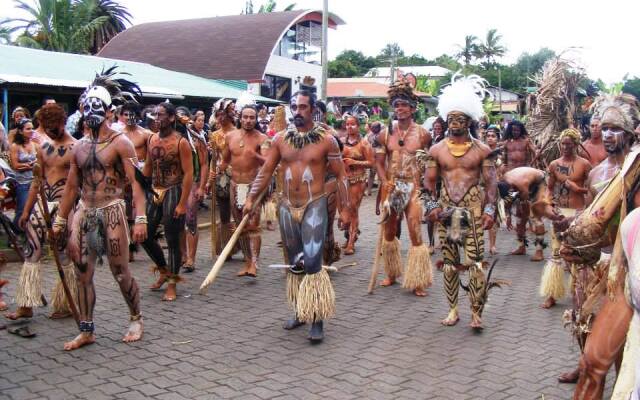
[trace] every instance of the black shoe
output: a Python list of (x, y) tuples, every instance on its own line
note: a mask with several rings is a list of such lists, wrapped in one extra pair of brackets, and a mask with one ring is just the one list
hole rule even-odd
[(301, 321), (294, 317), (294, 318), (289, 319), (283, 324), (283, 328), (286, 330), (291, 330), (296, 328), (305, 324), (305, 323)]
[(323, 328), (323, 321), (316, 321), (318, 322), (313, 322), (310, 330), (308, 339), (313, 343), (320, 343), (324, 339)]

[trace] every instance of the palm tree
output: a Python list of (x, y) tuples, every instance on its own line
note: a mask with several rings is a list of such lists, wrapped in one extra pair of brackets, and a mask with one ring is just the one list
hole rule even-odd
[[(275, 0), (268, 0), (265, 4), (261, 5), (257, 13), (267, 13), (276, 12), (277, 5)], [(245, 4), (245, 8), (241, 14), (253, 14), (254, 10), (253, 1), (251, 0), (247, 0)], [(292, 3), (283, 9), (282, 11), (290, 11), (294, 9), (297, 3)]]
[(94, 54), (112, 38), (120, 32), (126, 29), (126, 23), (130, 24), (131, 15), (125, 7), (121, 6), (112, 0), (34, 0), (30, 2), (26, 0), (15, 0), (16, 8), (23, 10), (28, 14), (29, 18), (18, 18), (4, 19), (0, 21), (0, 38), (19, 32), (18, 36), (12, 41), (15, 45), (55, 51), (78, 53), (89, 53)]
[(485, 58), (487, 66), (494, 64), (496, 58), (503, 57), (507, 50), (504, 46), (500, 44), (501, 38), (502, 40), (502, 35), (498, 34), (496, 29), (490, 29), (487, 33), (485, 40), (485, 42), (480, 44), (478, 48), (478, 52), (479, 58)]
[(459, 52), (454, 57), (459, 60), (462, 59), (464, 60), (464, 64), (468, 66), (473, 58), (477, 56), (479, 48), (479, 46), (477, 42), (478, 38), (474, 35), (466, 35), (465, 38), (465, 45), (457, 45)]

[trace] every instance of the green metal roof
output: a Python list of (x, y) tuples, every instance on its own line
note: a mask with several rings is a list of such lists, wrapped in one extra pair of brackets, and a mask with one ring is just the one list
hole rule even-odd
[[(127, 79), (134, 81), (140, 86), (145, 96), (163, 98), (181, 99), (187, 97), (220, 98), (238, 98), (247, 87), (246, 82), (234, 81), (220, 81), (160, 68), (144, 63), (112, 59), (93, 56), (54, 52), (4, 45), (0, 45), (0, 84), (5, 83), (84, 88), (92, 81), (96, 73), (115, 64), (119, 66), (118, 71), (131, 74)], [(255, 95), (257, 101), (275, 103), (279, 101)]]

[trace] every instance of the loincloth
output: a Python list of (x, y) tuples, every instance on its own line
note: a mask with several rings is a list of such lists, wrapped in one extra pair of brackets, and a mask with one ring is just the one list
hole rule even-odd
[(231, 175), (230, 170), (228, 167), (226, 170), (220, 173), (216, 176), (215, 185), (215, 193), (218, 198), (229, 198), (230, 194), (230, 189)]
[(156, 205), (160, 205), (163, 204), (166, 195), (171, 189), (182, 186), (180, 185), (182, 184), (178, 184), (167, 187), (162, 187), (164, 188), (157, 187), (153, 187), (153, 190), (157, 193), (157, 197), (153, 197), (153, 201)]
[(347, 179), (350, 184), (354, 184), (362, 182), (366, 182), (367, 178), (367, 176), (366, 171), (363, 171), (356, 174), (350, 175)]
[(230, 186), (230, 192), (232, 197), (232, 201), (236, 208), (243, 209), (245, 203), (250, 192), (251, 184), (237, 183), (231, 181)]
[(326, 196), (326, 192), (321, 194), (317, 195), (308, 200), (306, 204), (300, 207), (296, 207), (291, 204), (288, 199), (282, 199), (281, 206), (286, 207), (291, 215), (292, 219), (297, 223), (302, 223), (303, 218), (306, 211), (309, 206), (313, 203), (322, 198)]
[[(102, 207), (86, 207), (82, 201), (79, 203), (77, 216), (80, 228), (78, 234), (81, 240), (85, 240), (88, 251), (95, 251), (100, 263), (102, 263), (102, 257), (107, 251), (106, 234), (107, 227), (112, 229), (121, 224), (127, 229), (126, 210), (124, 199), (117, 199)], [(125, 234), (126, 240), (125, 246), (129, 246), (129, 237)]]
[[(602, 253), (597, 263), (589, 265), (579, 264), (572, 265), (571, 270), (571, 274), (573, 285), (571, 289), (573, 293), (574, 309), (566, 310), (563, 316), (565, 326), (570, 326), (571, 331), (574, 336), (579, 342), (584, 339), (584, 335), (590, 333), (593, 321), (604, 302), (607, 288), (607, 279), (611, 254), (606, 253)], [(584, 347), (584, 343), (580, 343), (581, 347)]]
[[(461, 235), (461, 243), (455, 243), (449, 240), (451, 228), (443, 223), (438, 224), (438, 228), (440, 239), (443, 244), (443, 255), (444, 263), (455, 266), (469, 266), (475, 262), (482, 261), (484, 254), (484, 236), (482, 228), (482, 211), (483, 195), (480, 185), (470, 187), (460, 201), (454, 202), (450, 197), (447, 190), (446, 185), (443, 184), (439, 202), (445, 211), (448, 207), (454, 207), (463, 209), (469, 212), (470, 216), (469, 226), (465, 228)], [(459, 253), (462, 250), (464, 254)], [(464, 259), (460, 258), (464, 255)]]

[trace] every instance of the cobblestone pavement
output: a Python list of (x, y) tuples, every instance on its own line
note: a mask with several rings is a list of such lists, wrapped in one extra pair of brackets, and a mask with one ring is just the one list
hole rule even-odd
[[(53, 321), (46, 318), (47, 308), (38, 309), (31, 326), (38, 336), (27, 340), (0, 330), (0, 399), (186, 399), (240, 398), (245, 399), (354, 399), (570, 399), (574, 386), (557, 384), (556, 376), (576, 366), (578, 349), (562, 326), (561, 317), (568, 300), (551, 310), (540, 310), (537, 289), (543, 263), (531, 263), (526, 257), (505, 256), (514, 245), (514, 235), (501, 231), (499, 235), (499, 261), (493, 276), (511, 280), (513, 286), (493, 290), (484, 314), (485, 330), (477, 335), (468, 328), (470, 313), (466, 295), (460, 297), (461, 322), (450, 329), (439, 324), (447, 310), (440, 272), (435, 272), (435, 281), (426, 298), (417, 298), (399, 287), (377, 288), (373, 295), (365, 294), (377, 236), (372, 198), (365, 198), (361, 212), (362, 232), (355, 255), (345, 257), (335, 265), (357, 262), (332, 275), (337, 297), (337, 317), (325, 324), (326, 338), (321, 345), (309, 345), (306, 327), (291, 332), (281, 329), (281, 322), (291, 314), (286, 305), (283, 273), (263, 267), (281, 261), (281, 251), (276, 245), (278, 234), (265, 231), (261, 261), (263, 266), (257, 279), (234, 277), (241, 264), (238, 256), (224, 268), (206, 297), (196, 291), (212, 264), (208, 231), (202, 231), (197, 268), (179, 288), (178, 302), (160, 302), (162, 293), (146, 289), (153, 279), (148, 258), (140, 252), (131, 268), (143, 289), (142, 308), (145, 319), (145, 335), (143, 341), (128, 345), (121, 342), (129, 318), (126, 306), (106, 265), (97, 269), (96, 344), (70, 353), (62, 351), (62, 343), (78, 333), (71, 320)], [(1, 274), (11, 280), (6, 297), (12, 302), (20, 265), (11, 263)], [(44, 274), (47, 295), (53, 286), (54, 266), (48, 265)], [(612, 383), (610, 374), (606, 393), (609, 398)], [(406, 231), (402, 245), (406, 256)]]

